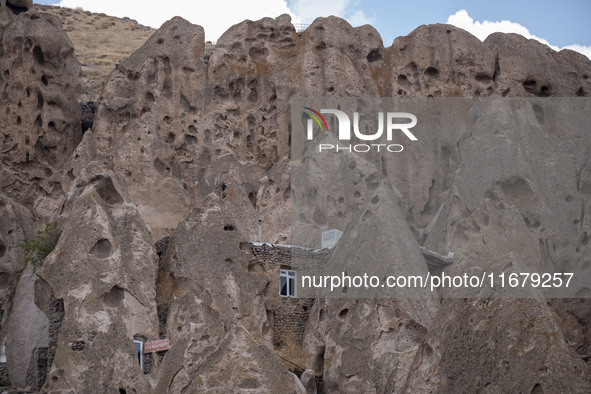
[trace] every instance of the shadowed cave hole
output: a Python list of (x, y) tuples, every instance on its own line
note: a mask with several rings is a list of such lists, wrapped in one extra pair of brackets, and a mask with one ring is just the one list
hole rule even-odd
[(20, 14), (27, 11), (29, 7), (16, 5), (10, 3), (10, 0), (6, 2), (6, 3), (7, 8), (9, 9), (16, 15)]
[(486, 83), (491, 82), (493, 78), (489, 75), (485, 73), (477, 73), (475, 77), (476, 81)]
[(324, 363), (325, 351), (325, 347), (320, 347), (322, 348), (319, 348), (317, 353), (314, 358), (313, 365), (313, 369), (316, 373), (318, 375), (322, 376), (324, 371)]
[(533, 106), (533, 110), (537, 120), (539, 124), (544, 124), (545, 122), (544, 110), (543, 109), (540, 105), (536, 104), (534, 105)]
[(429, 67), (425, 70), (424, 75), (425, 75), (432, 78), (438, 78), (439, 76), (439, 72), (436, 68), (432, 67)]
[(110, 257), (113, 253), (112, 249), (112, 245), (110, 241), (106, 239), (100, 239), (92, 248), (89, 253), (94, 256), (100, 259), (104, 259)]
[(540, 221), (537, 219), (531, 219), (527, 217), (524, 217), (524, 219), (525, 223), (528, 228), (538, 228), (540, 225)]
[(548, 86), (542, 86), (539, 95), (541, 97), (548, 97), (550, 94), (550, 87)]
[(110, 178), (105, 178), (101, 176), (97, 176), (92, 180), (96, 182), (96, 190), (100, 197), (104, 200), (106, 204), (110, 205), (114, 205), (123, 203), (124, 201), (122, 197), (117, 190), (114, 185)]
[(108, 307), (113, 308), (117, 308), (121, 306), (124, 298), (124, 290), (116, 285), (111, 288), (111, 290), (103, 295), (103, 303)]
[(397, 81), (400, 86), (408, 90), (409, 90), (412, 88), (412, 84), (411, 83), (408, 79), (406, 75), (401, 74), (401, 75), (398, 76)]
[(382, 59), (382, 56), (379, 50), (380, 49), (375, 49), (371, 51), (370, 51), (366, 58), (367, 58), (368, 62), (373, 62), (378, 61)]
[(522, 85), (525, 87), (527, 91), (528, 87), (530, 89), (536, 86), (537, 84), (538, 83), (534, 80), (528, 79), (529, 80), (525, 80)]
[(256, 209), (257, 200), (256, 193), (252, 191), (248, 194), (248, 197), (253, 207)]
[(505, 195), (515, 200), (518, 200), (524, 198), (528, 198), (534, 195), (534, 192), (526, 179), (519, 177), (514, 177), (504, 181), (500, 183), (501, 188)]
[(543, 394), (544, 392), (543, 388), (541, 384), (538, 383), (534, 385), (530, 393), (531, 394)]
[(35, 60), (39, 65), (43, 65), (46, 63), (44, 57), (42, 49), (38, 46), (35, 46), (33, 49), (33, 56)]
[(164, 177), (168, 177), (170, 173), (170, 168), (164, 164), (162, 160), (160, 158), (156, 158), (154, 161), (154, 166), (157, 171)]
[(538, 91), (538, 82), (534, 79), (526, 79), (522, 84), (524, 88), (528, 93), (541, 97), (548, 97), (550, 94), (551, 89), (550, 87), (546, 85), (542, 85)]
[(40, 93), (42, 92), (38, 92), (37, 95), (37, 110), (41, 110), (43, 107), (44, 103), (44, 99), (42, 94)]
[(6, 272), (0, 272), (0, 288), (3, 288), (8, 286), (9, 285), (11, 276), (10, 273)]

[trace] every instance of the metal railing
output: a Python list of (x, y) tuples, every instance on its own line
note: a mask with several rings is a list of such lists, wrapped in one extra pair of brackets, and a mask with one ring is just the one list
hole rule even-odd
[(294, 27), (297, 33), (301, 33), (309, 27), (309, 24), (299, 23), (293, 23)]

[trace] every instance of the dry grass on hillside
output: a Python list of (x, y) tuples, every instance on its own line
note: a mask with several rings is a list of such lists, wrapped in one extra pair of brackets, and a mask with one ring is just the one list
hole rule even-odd
[(55, 15), (62, 21), (64, 29), (74, 44), (76, 55), (82, 67), (83, 82), (86, 90), (81, 96), (81, 101), (97, 100), (106, 78), (116, 65), (125, 59), (136, 50), (140, 48), (149, 37), (154, 33), (154, 29), (140, 25), (129, 19), (122, 19), (102, 14), (98, 14), (76, 9), (62, 8), (54, 6), (35, 5), (41, 11)]

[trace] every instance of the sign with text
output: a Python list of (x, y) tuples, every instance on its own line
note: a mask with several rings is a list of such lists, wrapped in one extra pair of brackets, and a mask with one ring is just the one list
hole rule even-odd
[(170, 349), (169, 348), (169, 339), (168, 338), (154, 341), (146, 342), (144, 348), (144, 352), (147, 353), (162, 351)]
[[(586, 97), (491, 97), (474, 98), (312, 97), (291, 99), (290, 205), (292, 218), (290, 239), (292, 276), (296, 284), (293, 294), (303, 298), (591, 298), (591, 246), (589, 242), (591, 217), (591, 99)], [(326, 231), (336, 231), (343, 236), (329, 244), (323, 243)]]

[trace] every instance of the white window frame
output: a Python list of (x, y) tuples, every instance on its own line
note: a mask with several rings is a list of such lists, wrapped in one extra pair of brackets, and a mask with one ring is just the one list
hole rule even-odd
[(139, 344), (140, 346), (139, 357), (140, 368), (143, 372), (144, 368), (144, 342), (140, 340), (134, 340), (134, 347), (136, 351), (136, 356), (137, 354), (137, 349), (136, 344)]
[[(290, 297), (294, 298), (297, 297), (297, 286), (296, 281), (297, 276), (295, 271), (286, 269), (281, 269), (280, 272), (279, 295), (282, 297)], [(282, 281), (285, 277), (286, 285), (286, 295), (282, 294)], [(293, 279), (293, 282), (290, 280)]]

